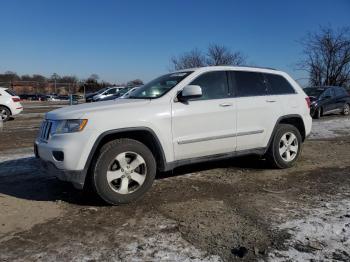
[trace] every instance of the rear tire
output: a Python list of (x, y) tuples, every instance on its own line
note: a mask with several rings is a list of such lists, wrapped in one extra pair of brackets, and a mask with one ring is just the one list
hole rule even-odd
[(345, 103), (343, 107), (343, 109), (342, 114), (347, 116), (348, 114), (349, 116), (350, 110), (350, 105), (347, 103)]
[(132, 202), (138, 199), (148, 191), (152, 185), (156, 174), (156, 162), (154, 156), (147, 146), (138, 141), (130, 139), (117, 139), (106, 144), (101, 148), (100, 153), (93, 165), (92, 172), (92, 186), (95, 192), (106, 202), (113, 205), (124, 204)]
[(8, 121), (11, 115), (11, 113), (9, 109), (3, 106), (0, 106), (0, 117), (1, 117), (3, 122), (4, 122)]
[(287, 124), (279, 124), (276, 131), (266, 155), (267, 160), (275, 167), (281, 169), (292, 167), (299, 157), (301, 153), (302, 145), (302, 139), (299, 130), (295, 126)]

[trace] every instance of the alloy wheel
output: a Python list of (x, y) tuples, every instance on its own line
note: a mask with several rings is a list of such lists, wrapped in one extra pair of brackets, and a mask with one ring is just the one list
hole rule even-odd
[(109, 166), (107, 173), (107, 179), (108, 183), (112, 190), (120, 194), (129, 194), (134, 192), (140, 188), (144, 182), (146, 178), (147, 172), (147, 166), (145, 161), (142, 156), (134, 152), (125, 152), (118, 154)]
[(8, 117), (7, 111), (4, 109), (0, 109), (0, 116), (2, 120), (6, 120)]
[(281, 137), (279, 145), (279, 153), (283, 160), (287, 162), (289, 162), (293, 161), (296, 157), (298, 153), (298, 149), (299, 147), (297, 137), (291, 132), (287, 132)]

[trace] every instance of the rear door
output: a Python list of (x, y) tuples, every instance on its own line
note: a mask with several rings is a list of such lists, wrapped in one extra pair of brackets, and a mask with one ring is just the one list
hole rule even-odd
[(343, 110), (345, 104), (347, 99), (347, 92), (341, 87), (336, 87), (334, 88), (335, 94), (336, 104), (336, 108), (340, 110)]
[(292, 86), (284, 76), (278, 74), (264, 73), (264, 77), (268, 88), (268, 95), (273, 99), (269, 99), (274, 101), (276, 108), (280, 113), (280, 115), (295, 114), (299, 113), (300, 109), (299, 108), (300, 103), (299, 98), (297, 93)]
[(223, 71), (204, 72), (189, 84), (194, 85), (199, 85), (202, 89), (202, 97), (184, 102), (172, 102), (172, 126), (173, 140), (175, 159), (177, 160), (193, 158), (232, 152), (236, 149), (236, 105), (235, 100), (231, 95), (227, 76), (227, 72)]
[(266, 82), (262, 73), (258, 72), (238, 71), (231, 71), (231, 78), (234, 88), (237, 106), (237, 151), (247, 150), (266, 147), (267, 144), (278, 117), (280, 114), (280, 110), (274, 97), (268, 95), (268, 92)]

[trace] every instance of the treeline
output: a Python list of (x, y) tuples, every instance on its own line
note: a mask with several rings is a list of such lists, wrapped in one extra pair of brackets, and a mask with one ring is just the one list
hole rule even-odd
[(98, 75), (94, 74), (90, 75), (87, 79), (79, 79), (75, 76), (71, 76), (67, 75), (61, 76), (55, 73), (48, 77), (38, 74), (29, 75), (27, 74), (23, 75), (19, 75), (16, 73), (11, 71), (7, 71), (7, 72), (0, 74), (0, 86), (10, 87), (22, 93), (53, 93), (51, 92), (60, 93), (74, 93), (78, 92), (82, 93), (85, 91), (86, 93), (93, 92), (105, 87), (114, 86), (136, 86), (143, 85), (142, 80), (138, 79), (132, 80), (126, 83), (117, 84), (106, 81), (100, 80)]

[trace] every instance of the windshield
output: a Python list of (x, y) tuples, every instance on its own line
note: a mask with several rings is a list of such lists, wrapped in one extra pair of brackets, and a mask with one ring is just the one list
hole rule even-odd
[(124, 88), (119, 91), (118, 90), (118, 95), (122, 96), (123, 95), (130, 91), (132, 88), (133, 87), (126, 87)]
[(101, 94), (105, 91), (108, 90), (109, 87), (104, 87), (106, 88), (103, 88), (96, 92), (98, 93), (95, 94)]
[(132, 92), (132, 95), (128, 96), (128, 98), (143, 99), (153, 99), (161, 97), (169, 91), (179, 83), (185, 78), (193, 72), (194, 71), (188, 71), (186, 72), (181, 72), (164, 75), (152, 81), (137, 89)]
[(120, 97), (121, 98), (129, 98), (129, 97), (135, 90), (139, 88), (140, 87), (135, 87), (131, 89)]
[(304, 91), (308, 96), (319, 97), (324, 91), (324, 89), (316, 88), (305, 88)]

